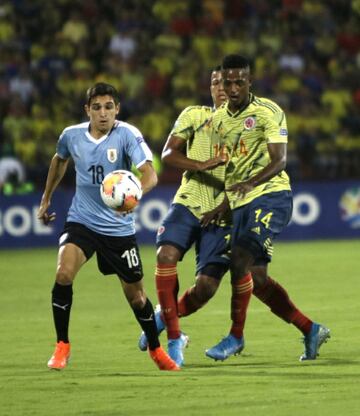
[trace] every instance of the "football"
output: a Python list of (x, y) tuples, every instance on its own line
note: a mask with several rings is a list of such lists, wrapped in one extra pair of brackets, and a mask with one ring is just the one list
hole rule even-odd
[(118, 212), (124, 213), (125, 212), (132, 211), (138, 204), (142, 196), (142, 190), (141, 183), (137, 177), (132, 172), (125, 170), (116, 170), (106, 175), (101, 184), (100, 190), (101, 198), (106, 205)]

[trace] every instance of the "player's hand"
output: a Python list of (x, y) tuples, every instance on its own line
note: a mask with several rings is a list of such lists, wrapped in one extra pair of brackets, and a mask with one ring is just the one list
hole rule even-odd
[(203, 162), (201, 162), (199, 170), (201, 171), (214, 169), (216, 167), (227, 162), (227, 157), (225, 154), (221, 154), (221, 155), (209, 159)]
[(37, 216), (38, 219), (42, 221), (44, 225), (48, 225), (50, 222), (54, 221), (56, 217), (56, 213), (54, 212), (53, 212), (50, 214), (48, 214), (47, 210), (48, 210), (50, 203), (51, 202), (46, 201), (42, 201), (39, 208)]
[(254, 189), (254, 185), (253, 185), (248, 181), (246, 182), (241, 182), (233, 185), (226, 190), (228, 191), (237, 193), (238, 197), (241, 199), (245, 197), (245, 195)]
[(223, 202), (218, 206), (212, 210), (207, 212), (203, 214), (200, 220), (200, 223), (202, 227), (204, 227), (208, 226), (212, 222), (219, 225), (224, 218), (228, 212), (230, 208), (228, 199), (225, 197)]

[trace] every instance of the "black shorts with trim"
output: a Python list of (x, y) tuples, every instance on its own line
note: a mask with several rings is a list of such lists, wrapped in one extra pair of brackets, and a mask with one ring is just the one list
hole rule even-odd
[(128, 283), (133, 283), (141, 280), (143, 276), (143, 272), (141, 260), (135, 235), (116, 237), (118, 236), (107, 236), (95, 232), (83, 225), (75, 222), (66, 222), (62, 233), (59, 240), (59, 247), (69, 243), (76, 244), (84, 253), (88, 261), (96, 251), (98, 268), (103, 275), (117, 274), (123, 280)]

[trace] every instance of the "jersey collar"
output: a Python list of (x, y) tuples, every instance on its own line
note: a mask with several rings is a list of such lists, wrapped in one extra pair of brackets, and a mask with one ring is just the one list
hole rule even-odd
[(90, 124), (89, 122), (88, 128), (85, 134), (90, 141), (96, 144), (99, 144), (106, 140), (110, 135), (114, 129), (117, 125), (118, 124), (116, 120), (113, 126), (109, 132), (105, 135), (99, 138), (100, 139), (95, 139), (90, 133)]
[(252, 102), (254, 99), (254, 95), (251, 93), (249, 93), (249, 100), (246, 106), (243, 107), (238, 110), (234, 113), (230, 111), (228, 107), (229, 103), (228, 100), (225, 104), (225, 107), (227, 114), (231, 117), (235, 118), (240, 115), (243, 111), (245, 111)]

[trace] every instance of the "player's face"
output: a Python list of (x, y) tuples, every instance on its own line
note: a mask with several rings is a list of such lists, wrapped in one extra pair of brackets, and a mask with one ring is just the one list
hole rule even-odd
[(227, 97), (223, 88), (222, 75), (221, 71), (213, 71), (211, 75), (211, 82), (210, 89), (213, 102), (215, 106), (215, 108), (217, 108), (227, 100)]
[(114, 99), (109, 95), (102, 96), (97, 96), (91, 99), (90, 106), (86, 105), (85, 107), (87, 114), (90, 119), (90, 132), (93, 137), (99, 138), (106, 134), (110, 131), (114, 124), (116, 116), (119, 112), (120, 104), (116, 105)]
[(244, 106), (247, 102), (249, 98), (249, 89), (251, 84), (249, 76), (249, 69), (237, 68), (232, 69), (227, 69), (222, 72), (223, 82), (224, 86), (224, 90), (228, 98), (229, 102), (229, 108), (232, 110), (236, 110)]

